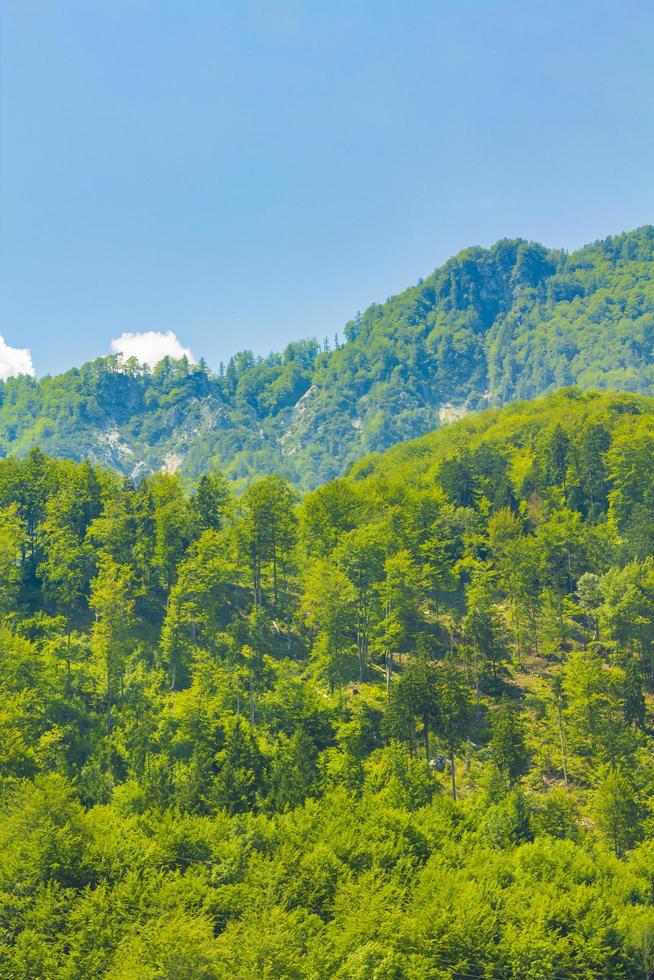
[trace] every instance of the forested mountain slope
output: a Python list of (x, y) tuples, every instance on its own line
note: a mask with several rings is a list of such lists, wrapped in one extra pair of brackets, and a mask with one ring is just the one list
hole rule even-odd
[(36, 381), (23, 377), (0, 384), (0, 452), (23, 454), (36, 445), (57, 456), (110, 464), (126, 475), (140, 476), (163, 467), (197, 476), (216, 461), (228, 475), (241, 479), (266, 472), (280, 472), (302, 487), (313, 487), (342, 472), (359, 457), (431, 430), (471, 410), (533, 396), (571, 384), (589, 388), (654, 393), (654, 229), (649, 226), (586, 247), (570, 255), (522, 241), (501, 241), (490, 249), (472, 248), (457, 255), (425, 280), (358, 316), (345, 327), (345, 343), (334, 348), (313, 340), (292, 344), (281, 354), (258, 359), (246, 352), (237, 356), (216, 376), (204, 367), (164, 361), (153, 372), (106, 357), (60, 376)]
[(157, 473), (134, 484), (107, 470), (32, 454), (0, 461), (0, 978), (109, 978), (411, 978), (645, 978), (652, 974), (654, 817), (654, 400), (634, 395), (574, 391), (473, 416), (414, 442), (362, 461), (350, 474), (298, 499), (279, 475), (253, 482), (238, 499), (218, 473), (204, 475), (188, 494), (178, 475)]

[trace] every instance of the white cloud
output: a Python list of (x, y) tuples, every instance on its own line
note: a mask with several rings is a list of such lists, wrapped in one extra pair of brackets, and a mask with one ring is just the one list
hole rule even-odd
[(34, 376), (35, 372), (32, 362), (31, 351), (27, 349), (14, 348), (8, 345), (0, 334), (0, 380), (7, 380), (7, 378), (23, 374)]
[(166, 356), (176, 359), (180, 359), (186, 356), (191, 363), (195, 363), (195, 359), (190, 350), (182, 345), (172, 330), (164, 332), (156, 331), (134, 332), (124, 332), (117, 338), (112, 339), (111, 348), (113, 352), (122, 354), (126, 360), (132, 357), (152, 368)]

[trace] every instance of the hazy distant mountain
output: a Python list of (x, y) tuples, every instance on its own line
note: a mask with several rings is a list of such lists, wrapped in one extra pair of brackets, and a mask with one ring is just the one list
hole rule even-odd
[(132, 361), (122, 365), (116, 357), (103, 358), (56, 377), (10, 379), (0, 385), (0, 453), (23, 454), (36, 444), (52, 455), (104, 462), (133, 477), (163, 467), (196, 474), (217, 463), (236, 479), (277, 470), (309, 488), (341, 472), (357, 458), (428, 431), (471, 410), (525, 398), (568, 385), (654, 394), (654, 227), (646, 226), (566, 254), (521, 240), (502, 240), (489, 249), (469, 248), (450, 260), (425, 280), (380, 304), (375, 304), (345, 326), (345, 343), (335, 347), (312, 340), (290, 344), (283, 353), (257, 359), (249, 352), (239, 354), (216, 376), (202, 363), (163, 361), (151, 372)]

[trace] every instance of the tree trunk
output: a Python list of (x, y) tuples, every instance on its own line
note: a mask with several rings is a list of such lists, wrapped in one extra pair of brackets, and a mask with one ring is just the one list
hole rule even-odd
[(568, 782), (567, 765), (563, 729), (561, 711), (560, 706), (557, 708), (560, 743), (562, 758), (562, 763), (564, 779), (564, 784), (567, 790), (568, 788)]
[(106, 734), (110, 734), (111, 724), (111, 675), (109, 658), (107, 658), (106, 667), (106, 711), (105, 724)]

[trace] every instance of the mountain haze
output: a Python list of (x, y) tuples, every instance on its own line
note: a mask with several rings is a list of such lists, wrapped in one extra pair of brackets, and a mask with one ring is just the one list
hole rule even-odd
[(567, 386), (654, 394), (654, 227), (648, 226), (592, 244), (570, 254), (521, 240), (501, 240), (489, 249), (469, 248), (402, 293), (368, 309), (346, 325), (344, 344), (308, 340), (290, 344), (283, 353), (259, 358), (248, 352), (238, 354), (216, 375), (204, 365), (164, 360), (153, 370), (111, 356), (55, 377), (11, 379), (0, 385), (0, 453), (22, 455), (35, 446), (60, 457), (104, 463), (133, 478), (163, 468), (195, 476), (215, 464), (237, 480), (276, 470), (307, 489), (343, 472), (360, 457), (423, 434), (473, 410), (504, 404)]

